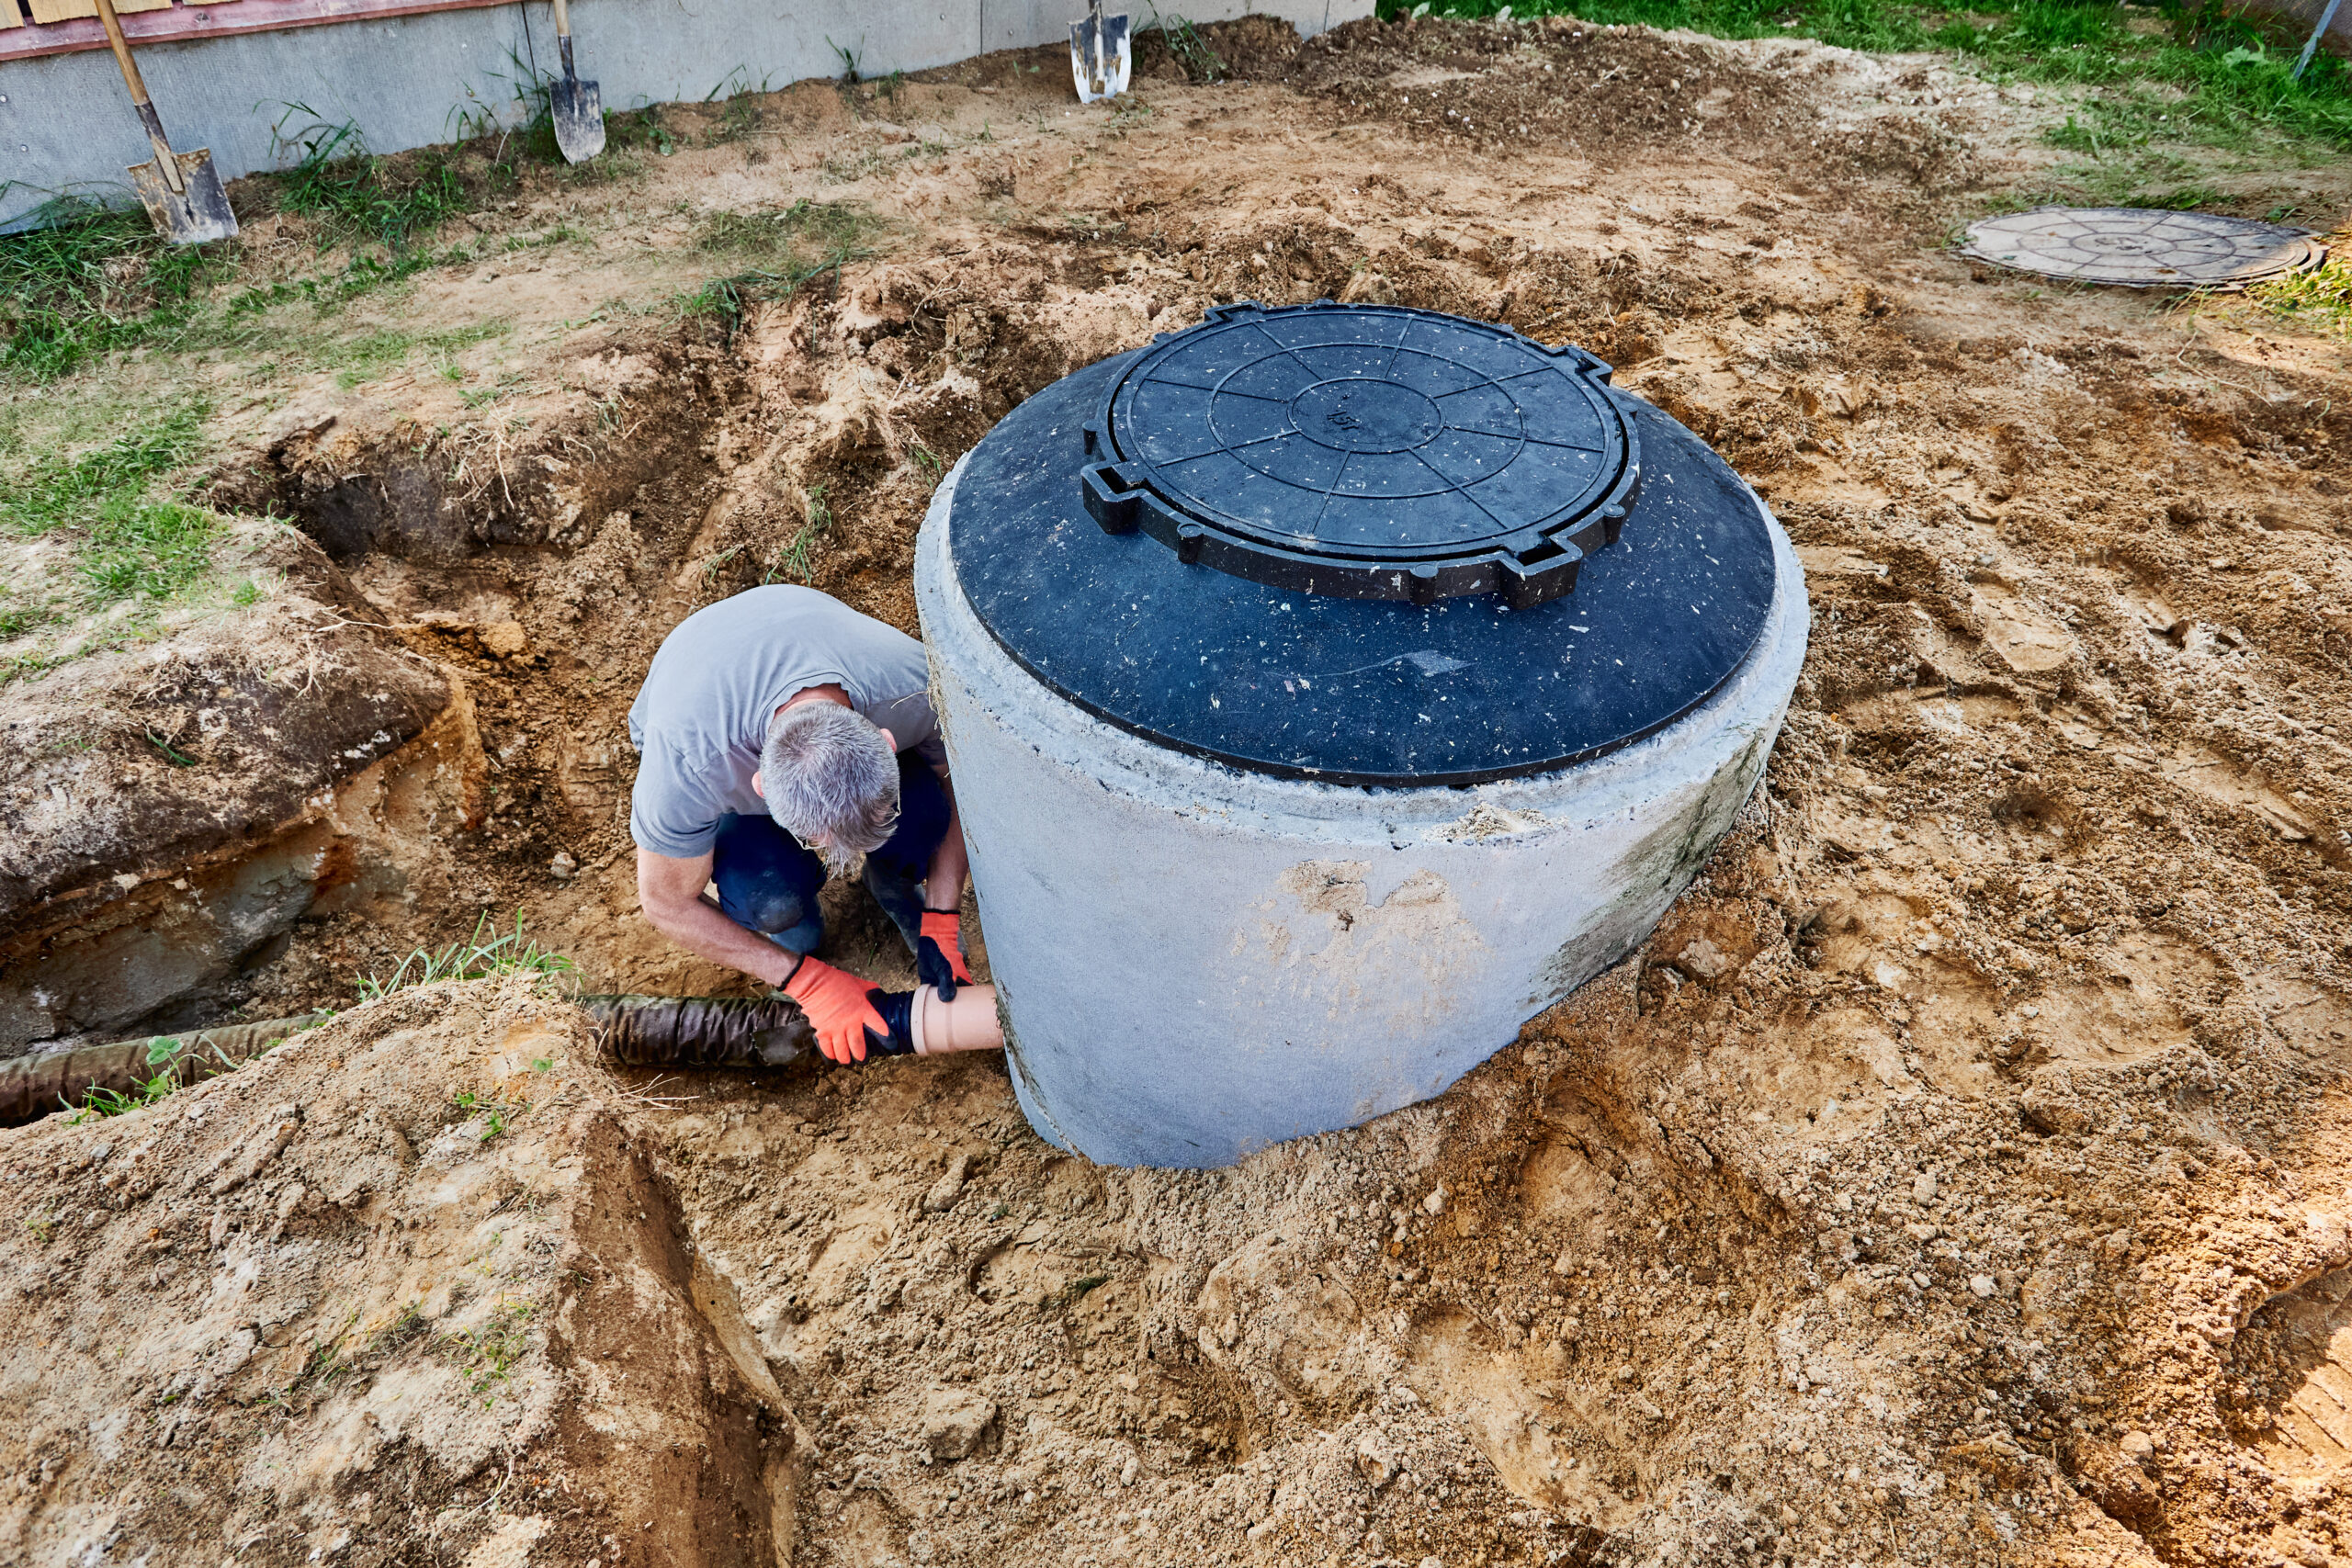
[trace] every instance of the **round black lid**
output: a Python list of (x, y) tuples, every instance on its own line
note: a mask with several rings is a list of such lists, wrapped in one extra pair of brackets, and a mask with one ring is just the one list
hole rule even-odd
[(1197, 326), (1069, 376), (1015, 408), (974, 450), (956, 494), (951, 552), (956, 577), (978, 616), (1007, 652), (1051, 689), (1101, 717), (1162, 744), (1259, 772), (1362, 785), (1464, 784), (1555, 770), (1630, 744), (1697, 707), (1735, 671), (1759, 636), (1774, 593), (1773, 546), (1755, 500), (1719, 457), (1667, 414), (1608, 388), (1609, 368), (1577, 349), (1551, 350), (1502, 328), (1420, 310), (1328, 305), (1221, 308)]
[(1398, 306), (1263, 310), (1249, 302), (1213, 310), (1201, 326), (1157, 341), (1118, 378), (1088, 436), (1087, 508), (1109, 530), (1142, 529), (1193, 561), (1266, 583), (1345, 597), (1430, 600), (1497, 590), (1521, 605), (1568, 592), (1583, 557), (1612, 537), (1639, 483), (1639, 443), (1606, 389), (1609, 367), (1577, 347), (1551, 349), (1499, 326)]

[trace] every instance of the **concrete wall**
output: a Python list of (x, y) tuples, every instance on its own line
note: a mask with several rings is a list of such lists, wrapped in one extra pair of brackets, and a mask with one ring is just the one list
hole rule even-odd
[[(516, 116), (517, 83), (556, 67), (551, 10), (536, 2), (142, 47), (141, 68), (175, 147), (209, 146), (225, 178), (283, 166), (289, 157), (272, 129), (354, 121), (373, 151), (386, 152), (456, 139), (466, 115)], [(989, 51), (1066, 39), (1068, 22), (1086, 10), (1080, 0), (579, 0), (571, 12), (581, 73), (599, 81), (607, 110), (705, 96), (731, 78), (756, 87), (841, 73), (834, 43), (854, 50), (865, 74), (934, 67)], [(0, 63), (0, 226), (59, 195), (130, 198), (123, 168), (151, 156), (109, 52), (93, 51)], [(1204, 22), (1259, 13), (1287, 19), (1307, 35), (1371, 13), (1371, 0), (1189, 0), (1167, 11)], [(1127, 7), (1139, 27), (1153, 14), (1138, 2)]]

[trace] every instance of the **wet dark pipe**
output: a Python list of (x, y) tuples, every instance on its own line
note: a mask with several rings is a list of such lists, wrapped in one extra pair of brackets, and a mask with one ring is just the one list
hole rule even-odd
[[(600, 1047), (607, 1058), (625, 1065), (688, 1067), (784, 1067), (809, 1059), (821, 1060), (813, 1031), (797, 1003), (785, 998), (671, 998), (624, 996), (582, 996), (577, 1002), (600, 1027)], [(952, 1051), (1001, 1048), (1003, 1040), (992, 986), (967, 985), (958, 987), (955, 1002), (944, 1003), (928, 987), (910, 992), (868, 991), (868, 998), (889, 1027), (887, 1039), (867, 1029), (868, 1055), (937, 1055)]]
[(325, 1021), (333, 1014), (315, 1012), (300, 1016), (104, 1043), (72, 1051), (21, 1056), (0, 1061), (0, 1126), (21, 1125), (60, 1110), (81, 1106), (94, 1089), (125, 1095), (168, 1071), (181, 1089), (232, 1069), (291, 1036)]
[[(775, 1068), (823, 1059), (804, 1012), (791, 999), (592, 995), (575, 1000), (598, 1026), (600, 1049), (612, 1061), (629, 1066), (705, 1068)], [(0, 1126), (20, 1125), (85, 1103), (94, 1089), (127, 1095), (168, 1071), (181, 1089), (236, 1067), (293, 1035), (327, 1021), (333, 1013), (319, 1013), (120, 1042), (0, 1061)], [(941, 1003), (934, 991), (867, 993), (890, 1030), (887, 1039), (867, 1031), (869, 1058), (1001, 1047), (993, 987), (967, 984), (953, 1003)]]

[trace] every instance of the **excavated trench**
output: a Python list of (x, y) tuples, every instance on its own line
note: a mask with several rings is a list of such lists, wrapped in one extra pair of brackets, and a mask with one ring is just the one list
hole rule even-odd
[[(300, 404), (215, 482), (223, 503), (296, 520), (240, 537), (277, 588), (243, 623), (192, 633), (148, 664), (90, 659), (17, 703), (10, 829), (31, 845), (0, 894), (0, 1052), (333, 1008), (341, 1017), (130, 1117), (3, 1132), (1, 1545), (32, 1562), (98, 1561), (93, 1542), (159, 1542), (162, 1560), (913, 1562), (1987, 1563), (2259, 1565), (2348, 1558), (2352, 1125), (2344, 1113), (2345, 789), (2319, 727), (2343, 709), (2341, 593), (2343, 411), (2151, 383), (2163, 327), (2093, 299), (2059, 327), (1951, 271), (1943, 305), (1887, 299), (1820, 174), (1658, 165), (1657, 182), (1712, 180), (1669, 240), (1637, 251), (1635, 213), (1565, 176), (1543, 201), (1422, 126), (1411, 189), (1345, 147), (1226, 135), (1216, 107), (1170, 122), (1170, 157), (1217, 163), (1232, 186), (1119, 197), (1101, 165), (984, 149), (972, 178), (1127, 224), (996, 229), (844, 268), (838, 291), (755, 308), (737, 331), (616, 329), (548, 374), (564, 389), (526, 429), (428, 431), (364, 397)], [(413, 988), (355, 1008), (355, 982), (492, 923), (573, 958), (583, 992), (743, 996), (749, 984), (671, 950), (636, 911), (626, 711), (661, 635), (697, 605), (763, 581), (806, 581), (911, 631), (913, 531), (940, 473), (1021, 399), (1224, 298), (1351, 296), (1474, 312), (1592, 346), (1763, 487), (1806, 561), (1815, 641), (1764, 790), (1652, 940), (1439, 1100), (1208, 1172), (1119, 1171), (1057, 1155), (1019, 1117), (1001, 1062), (902, 1060), (855, 1072), (683, 1073), (599, 1062), (581, 1015), (515, 981)], [(913, 979), (879, 913), (830, 892), (831, 954), (888, 987)], [(1433, 31), (1431, 98), (1487, 121), (1488, 30)], [(1582, 50), (1623, 49), (1627, 76), (1697, 81), (1684, 40), (1561, 37), (1532, 42), (1615, 92)], [(1785, 118), (1811, 78), (1723, 55), (1706, 80)], [(1373, 97), (1317, 62), (1270, 124), (1320, 95), (1351, 137)], [(1917, 212), (1911, 174), (1852, 168), (1857, 212)], [(1840, 265), (1770, 273), (1775, 225)]]
[[(2321, 1540), (2330, 1511), (2291, 1502), (2338, 1472), (2343, 1359), (2345, 1129), (2300, 1089), (2320, 1065), (2238, 1045), (2234, 1092), (2312, 1106), (2251, 1147), (2211, 1066), (2216, 1025), (2190, 1023), (2148, 965), (2187, 962), (2163, 947), (2080, 990), (2047, 985), (2020, 1055), (1879, 976), (1870, 1003), (1835, 994), (1871, 895), (1804, 893), (1860, 850), (1768, 794), (1650, 944), (1436, 1104), (1261, 1155), (1232, 1173), (1116, 1172), (1057, 1156), (1022, 1123), (999, 1063), (921, 1063), (848, 1073), (677, 1075), (574, 1059), (659, 1176), (691, 1251), (642, 1276), (726, 1290), (674, 1333), (775, 1382), (671, 1412), (740, 1474), (702, 1494), (738, 1514), (684, 1526), (681, 1560), (718, 1562), (797, 1529), (804, 1561), (1007, 1560), (1026, 1542), (1231, 1554), (1255, 1541), (1280, 1560), (1633, 1562), (1663, 1541), (1687, 1562), (1809, 1562), (1820, 1551), (1931, 1563), (1971, 1561), (2030, 1536), (2116, 1562), (2231, 1561), (2182, 1549), (2213, 1511), (2284, 1498), (2278, 1539)], [(621, 439), (569, 435), (464, 482), (445, 457), (389, 463), (339, 422), (280, 444), (230, 482), (298, 519), (308, 541), (273, 546), (310, 572), (347, 679), (415, 671), (413, 731), (299, 803), (279, 829), (132, 877), (94, 918), (66, 890), (15, 931), (7, 987), (101, 998), (85, 1036), (347, 1005), (351, 981), (494, 916), (579, 962), (579, 989), (707, 995), (746, 987), (670, 951), (634, 918), (626, 828), (630, 673), (691, 607), (770, 576), (820, 504), (829, 513), (819, 585), (906, 625), (910, 538), (938, 451), (1094, 345), (1067, 343), (907, 421), (779, 414), (746, 362), (808, 322), (794, 310), (732, 352), (695, 342), (650, 347)], [(627, 1382), (580, 1370), (628, 1350), (553, 1334), (536, 1349), (596, 1433)], [(226, 1235), (282, 1247), (334, 1162), (323, 1156), (243, 1218), (231, 1189)], [(878, 914), (839, 901), (832, 949), (884, 984), (911, 982)], [(445, 1434), (410, 1438), (410, 1485), (463, 1499), (490, 1476)], [(288, 1442), (353, 1417), (345, 1394), (244, 1374), (244, 1396), (294, 1399)], [(1876, 730), (1827, 739), (1799, 717), (1776, 776), (1853, 768)], [(598, 1472), (548, 1539), (584, 1541), (641, 1505)], [(548, 1499), (605, 1461), (576, 1443), (538, 1449)], [(68, 1210), (75, 1163), (33, 1157), (27, 1201)], [(2222, 1235), (2244, 1288), (2184, 1318)], [(398, 1311), (381, 1280), (344, 1291), (379, 1339)], [(806, 1423), (786, 1472), (756, 1462), (778, 1419)], [(370, 1249), (387, 1220), (364, 1205), (323, 1212)], [(204, 919), (175, 967), (125, 963)], [(336, 1461), (380, 1490), (390, 1461), (371, 1451)], [(296, 1346), (341, 1343), (298, 1302)], [(332, 1029), (272, 1070), (314, 1074)], [(487, 1332), (455, 1304), (433, 1344)], [(2177, 1125), (2154, 1168), (2135, 1127)], [(2046, 823), (1994, 811), (1992, 831), (2040, 835)], [(453, 998), (438, 1015), (463, 1036), (471, 1002)]]

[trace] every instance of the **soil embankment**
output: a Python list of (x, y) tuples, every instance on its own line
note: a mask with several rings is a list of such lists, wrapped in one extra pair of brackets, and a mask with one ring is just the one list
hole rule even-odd
[[(1092, 1170), (1036, 1141), (987, 1064), (924, 1061), (778, 1080), (712, 1076), (631, 1100), (589, 1065), (564, 1014), (479, 987), (397, 996), (135, 1117), (0, 1134), (9, 1279), (5, 1528), (43, 1562), (107, 1539), (157, 1559), (495, 1560), (492, 1531), (519, 1561), (713, 1562), (797, 1528), (799, 1563), (1110, 1562), (2309, 1564), (2352, 1557), (2352, 1277), (2345, 657), (2352, 651), (2352, 400), (2341, 346), (2117, 294), (2058, 293), (1976, 271), (1939, 246), (1948, 221), (2039, 178), (2053, 106), (1917, 61), (1586, 28), (1351, 28), (1310, 46), (1251, 25), (1217, 36), (1249, 84), (1211, 89), (1146, 74), (1140, 105), (1066, 113), (1050, 53), (986, 59), (856, 103), (823, 84), (770, 96), (744, 136), (710, 110), (640, 184), (536, 192), (513, 224), (579, 223), (586, 242), (418, 283), (402, 319), (418, 332), (508, 311), (513, 363), (455, 362), (503, 400), (475, 417), (459, 382), (422, 365), (255, 416), (217, 492), (293, 514), (365, 601), (373, 656), (449, 681), (466, 716), (448, 772), (348, 836), (368, 895), (295, 902), (279, 947), (210, 966), (155, 1004), (297, 1013), (495, 909), (579, 960), (589, 990), (702, 993), (736, 983), (667, 949), (637, 916), (627, 840), (625, 710), (659, 637), (693, 607), (762, 581), (802, 578), (911, 630), (910, 542), (932, 483), (1004, 410), (1058, 376), (1231, 299), (1378, 299), (1470, 312), (1589, 346), (1718, 447), (1770, 497), (1807, 561), (1815, 638), (1767, 786), (1729, 846), (1646, 947), (1437, 1102), (1210, 1174)], [(872, 254), (740, 316), (589, 319), (594, 301), (727, 267), (712, 214), (783, 213), (802, 197), (861, 204)], [(842, 901), (830, 951), (886, 984), (910, 981), (878, 918)], [(466, 1404), (498, 1300), (531, 1307), (488, 1408)], [(169, 731), (175, 799), (251, 786)], [(27, 993), (91, 919), (0, 957), (0, 980)], [(702, 1470), (639, 1473), (615, 1456), (637, 1419)], [(161, 855), (123, 865), (125, 910), (184, 874)], [(635, 1280), (620, 1308), (541, 1256)], [(619, 1325), (642, 1308), (662, 1349), (632, 1358)], [(699, 1266), (741, 1303), (688, 1310)]]

